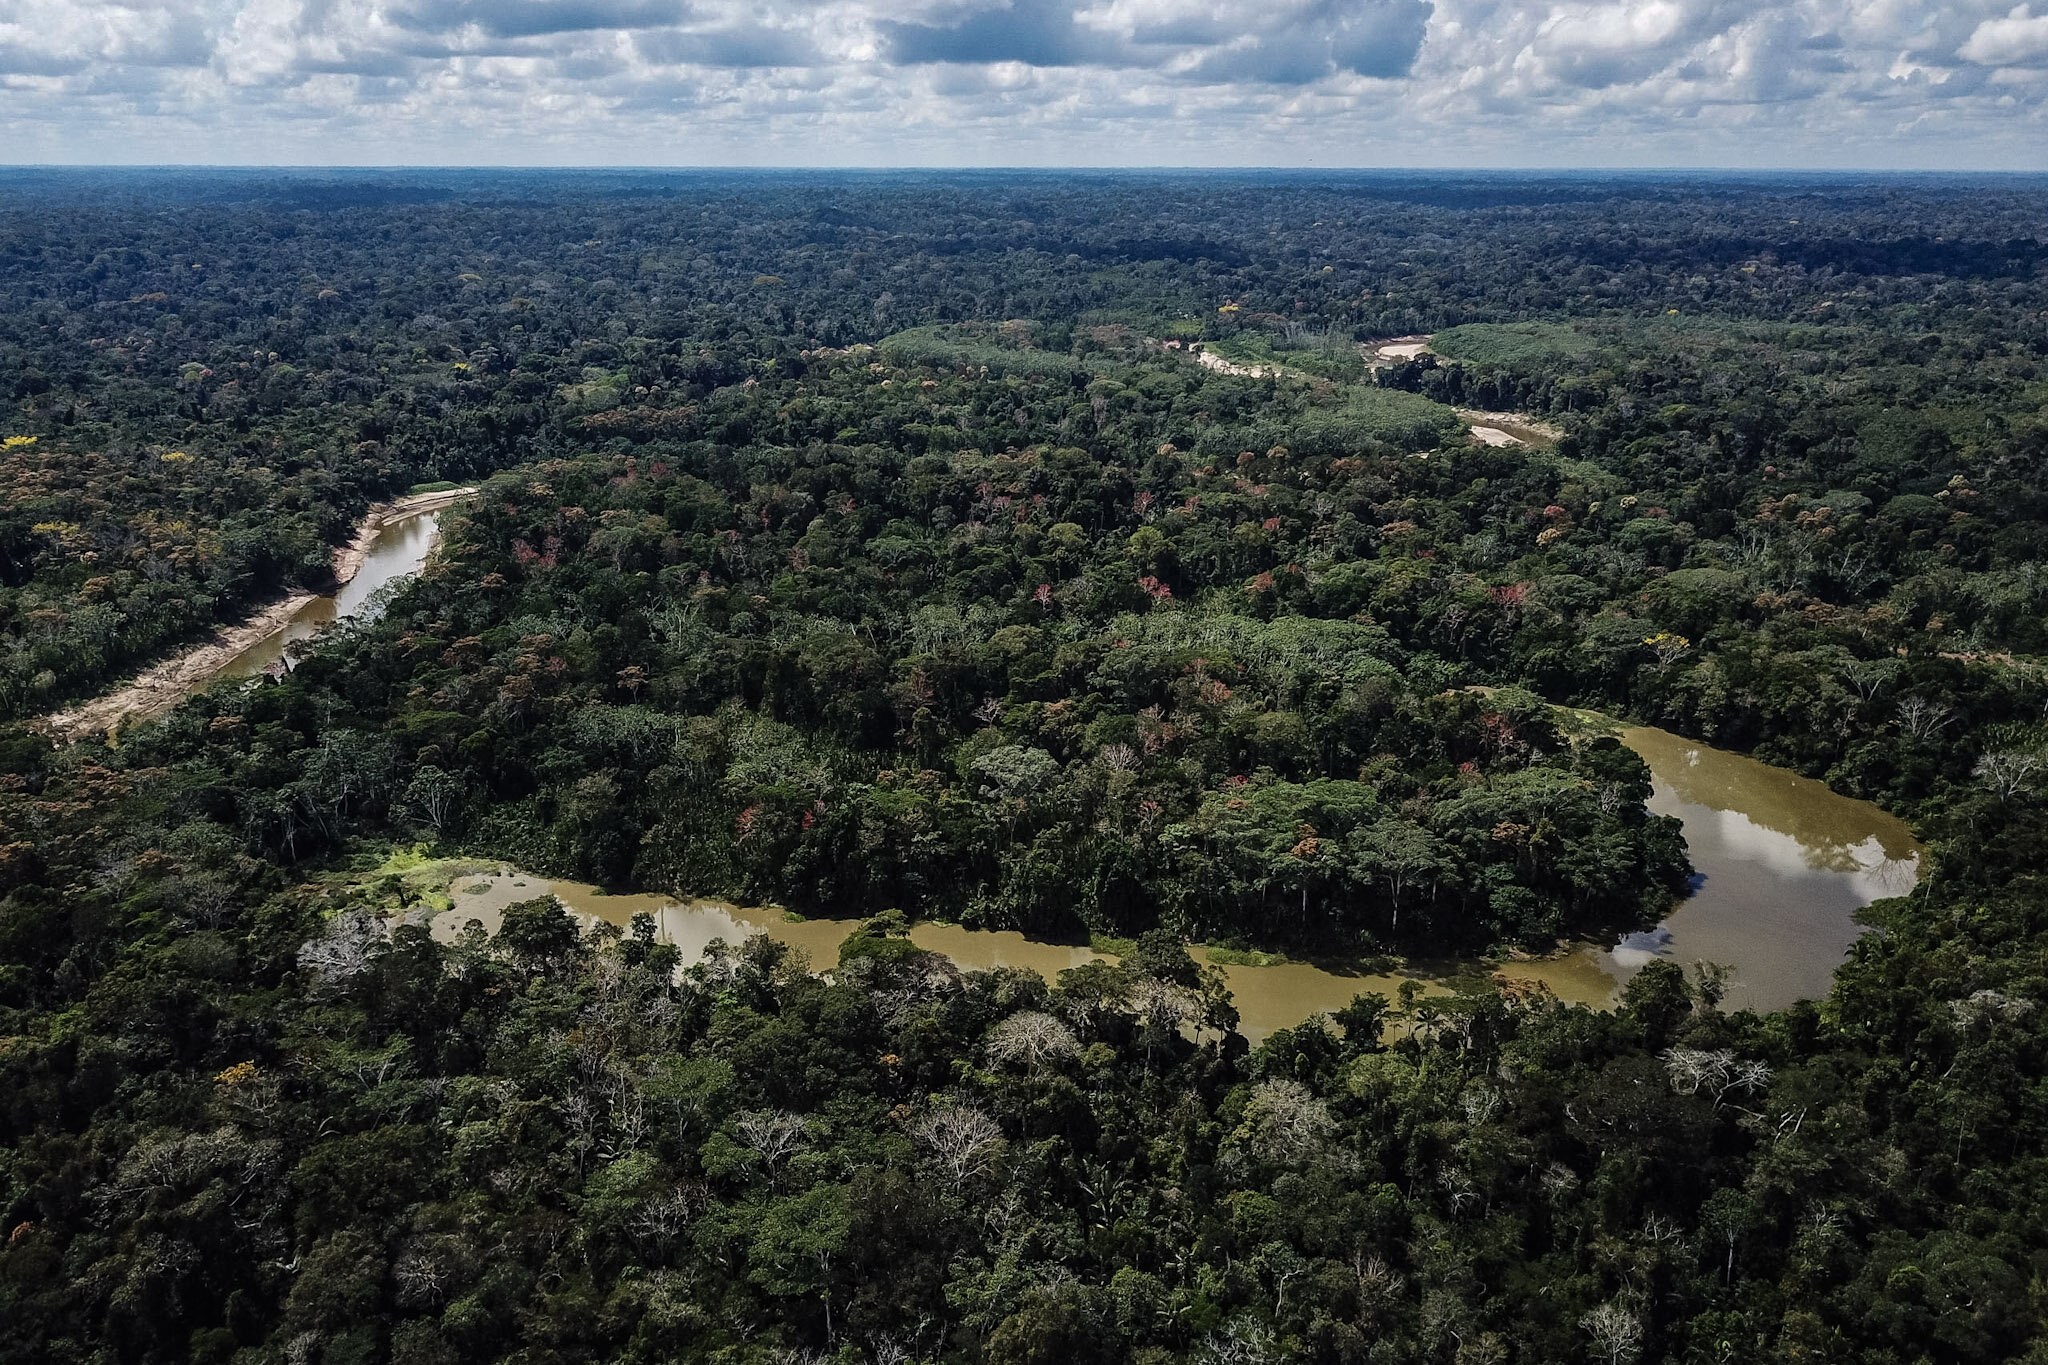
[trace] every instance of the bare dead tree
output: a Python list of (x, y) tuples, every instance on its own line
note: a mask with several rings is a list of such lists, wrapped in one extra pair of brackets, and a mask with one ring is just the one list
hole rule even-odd
[(1253, 1135), (1256, 1152), (1263, 1160), (1292, 1165), (1312, 1158), (1326, 1147), (1337, 1126), (1326, 1104), (1303, 1084), (1286, 1078), (1262, 1082), (1255, 1090), (1246, 1111), (1245, 1128)]
[(1898, 704), (1898, 716), (1902, 731), (1910, 738), (1921, 743), (1928, 742), (1944, 728), (1955, 721), (1956, 713), (1952, 707), (1920, 697), (1907, 697)]
[(1019, 1062), (1035, 1067), (1056, 1059), (1075, 1055), (1079, 1050), (1078, 1040), (1069, 1028), (1053, 1016), (1037, 1011), (1022, 1011), (1001, 1021), (990, 1030), (984, 1045), (990, 1057), (999, 1062)]
[(1704, 1090), (1714, 1098), (1717, 1110), (1730, 1093), (1752, 1094), (1767, 1088), (1772, 1072), (1768, 1064), (1760, 1060), (1738, 1058), (1732, 1051), (1671, 1048), (1660, 1054), (1673, 1090), (1689, 1096)]
[(1000, 1125), (979, 1110), (961, 1104), (932, 1110), (916, 1126), (912, 1134), (928, 1152), (956, 1189), (986, 1168), (1000, 1149), (1004, 1138)]
[(1640, 1352), (1644, 1331), (1641, 1319), (1619, 1303), (1611, 1301), (1595, 1308), (1580, 1318), (1580, 1325), (1593, 1339), (1595, 1357), (1608, 1361), (1608, 1365), (1622, 1365), (1635, 1359)]
[(635, 1232), (651, 1243), (663, 1245), (673, 1242), (694, 1219), (702, 1202), (696, 1191), (681, 1186), (649, 1199), (635, 1216), (632, 1226)]
[(408, 1308), (419, 1308), (438, 1304), (443, 1297), (450, 1272), (430, 1247), (416, 1244), (401, 1255), (393, 1270), (393, 1278), (397, 1286), (399, 1302)]
[(1973, 769), (1973, 775), (1998, 797), (2001, 803), (2006, 803), (2019, 794), (2031, 790), (2034, 780), (2043, 767), (2043, 758), (2038, 754), (2015, 750), (1994, 750), (1981, 755)]
[(1390, 1268), (1383, 1258), (1361, 1251), (1354, 1251), (1351, 1266), (1361, 1305), (1367, 1308), (1373, 1308), (1397, 1299), (1405, 1283), (1405, 1277)]
[(762, 1110), (742, 1114), (735, 1121), (734, 1128), (741, 1142), (760, 1156), (770, 1169), (805, 1146), (804, 1120), (800, 1115), (780, 1110)]
[(1198, 1359), (1218, 1365), (1261, 1365), (1281, 1358), (1280, 1349), (1271, 1328), (1248, 1314), (1242, 1314), (1231, 1319), (1204, 1341)]
[(2034, 1002), (2025, 998), (2015, 997), (1994, 989), (1981, 989), (1966, 998), (1949, 1002), (1949, 1010), (1957, 1025), (1967, 1030), (1986, 1024), (1993, 1025), (2011, 1023), (2023, 1017), (2034, 1008)]
[(303, 944), (298, 953), (299, 966), (317, 977), (321, 986), (328, 989), (340, 989), (370, 969), (384, 944), (383, 925), (367, 912), (356, 911), (336, 917), (320, 936)]
[(1098, 760), (1106, 767), (1114, 771), (1135, 771), (1140, 765), (1139, 755), (1130, 746), (1122, 743), (1113, 743), (1104, 746), (1098, 753)]

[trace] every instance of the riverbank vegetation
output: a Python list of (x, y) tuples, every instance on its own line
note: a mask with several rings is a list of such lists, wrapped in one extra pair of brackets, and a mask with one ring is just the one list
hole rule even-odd
[[(11, 714), (24, 715), (312, 564), (369, 499), (443, 479), (481, 482), (422, 578), (278, 678), (222, 685), (154, 724), (58, 750), (22, 725), (0, 733), (0, 1360), (367, 1361), (2020, 1361), (2040, 1359), (2047, 965), (2039, 467), (2048, 450), (2038, 192), (1510, 181), (1192, 182), (1171, 215), (1137, 182), (767, 182), (570, 180), (539, 194), (453, 176), (416, 202), (228, 203), (198, 180), (130, 188), (155, 215), (57, 183), (66, 232), (8, 217), (3, 345), (20, 366), (0, 587)], [(1655, 962), (1610, 1013), (1567, 1007), (1524, 983), (1355, 1005), (1249, 1048), (1195, 938), (1235, 955), (1535, 946), (1653, 921), (1688, 872), (1674, 826), (1645, 814), (1643, 764), (1608, 737), (1559, 730), (1550, 702), (1628, 714), (1809, 773), (1913, 818), (1932, 864), (1913, 897), (1881, 903), (1827, 999), (1769, 1015), (1724, 1012), (1713, 971)], [(393, 840), (619, 885), (746, 896), (865, 922), (829, 964), (759, 939), (684, 967), (645, 923), (586, 935), (550, 900), (514, 907), (496, 935), (433, 936)], [(1127, 951), (1049, 982), (1019, 971), (965, 973), (909, 943), (905, 914), (1107, 942)], [(1458, 406), (1525, 411), (1563, 426), (1554, 450), (1487, 447), (1463, 436)], [(1435, 327), (1434, 353), (1368, 373), (1315, 355)], [(1215, 372), (1163, 343), (1198, 339), (1287, 368), (1263, 379)]]

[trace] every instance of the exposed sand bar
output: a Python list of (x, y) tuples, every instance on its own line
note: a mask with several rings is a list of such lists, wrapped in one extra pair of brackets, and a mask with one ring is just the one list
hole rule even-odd
[[(1555, 424), (1527, 413), (1492, 411), (1472, 409), (1457, 409), (1457, 415), (1473, 428), (1474, 435), (1492, 445), (1508, 444), (1547, 445), (1561, 439), (1564, 434), (1563, 429)], [(1504, 441), (1481, 435), (1481, 426), (1509, 439)]]
[(1385, 364), (1416, 359), (1429, 351), (1430, 336), (1411, 336), (1378, 343), (1367, 343), (1369, 359)]
[[(220, 628), (211, 639), (152, 667), (118, 690), (46, 715), (37, 724), (55, 739), (68, 743), (90, 733), (111, 733), (126, 721), (158, 715), (203, 686), (235, 659), (288, 624), (321, 595), (301, 592), (269, 605), (241, 623)], [(337, 586), (349, 582), (359, 572), (382, 531), (396, 522), (440, 510), (476, 493), (473, 487), (410, 496), (371, 507), (350, 543), (334, 551), (333, 570)]]
[(1191, 347), (1190, 352), (1196, 362), (1205, 368), (1228, 375), (1259, 378), (1276, 377), (1283, 372), (1280, 366), (1245, 365), (1232, 362), (1208, 349), (1195, 349)]

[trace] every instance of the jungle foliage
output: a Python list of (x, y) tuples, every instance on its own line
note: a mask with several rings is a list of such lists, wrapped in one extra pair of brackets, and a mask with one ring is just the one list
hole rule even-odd
[[(0, 708), (25, 718), (324, 568), (367, 502), (433, 479), (481, 483), (423, 576), (272, 678), (218, 686), (157, 722), (59, 750), (17, 723), (0, 745), (0, 1360), (338, 1365), (361, 1361), (1674, 1361), (2042, 1362), (2048, 930), (2042, 463), (2048, 456), (2048, 195), (2033, 184), (1380, 177), (71, 176), (21, 171), (0, 222), (0, 360), (16, 391), (0, 457)], [(1653, 963), (1609, 1012), (1475, 977), (1451, 997), (1359, 1001), (1250, 1048), (1189, 938), (1313, 952), (1508, 948), (1643, 925), (1684, 885), (1685, 850), (1627, 749), (1558, 729), (1558, 702), (1630, 715), (1806, 772), (1912, 818), (1930, 853), (1914, 895), (1880, 904), (1827, 999), (1767, 1015), (1723, 1010), (1714, 974)], [(648, 922), (586, 934), (550, 899), (513, 907), (498, 934), (431, 932), (432, 891), (393, 873), (412, 843), (620, 885), (766, 899), (863, 921), (836, 963), (808, 963), (762, 938), (683, 965)], [(909, 943), (906, 914), (1134, 941), (1122, 959), (1064, 973), (964, 972)], [(1491, 448), (1467, 438), (1455, 408), (1515, 409), (1563, 428), (1554, 446)], [(1431, 354), (1375, 367), (1358, 344), (1435, 330)], [(1187, 342), (1278, 372), (1246, 378), (1196, 363)]]

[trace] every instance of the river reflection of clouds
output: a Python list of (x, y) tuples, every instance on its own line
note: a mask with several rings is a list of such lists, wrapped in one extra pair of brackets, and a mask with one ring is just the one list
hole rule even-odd
[(1615, 964), (1631, 974), (1654, 959), (1672, 955), (1673, 935), (1662, 925), (1655, 928), (1627, 935), (1607, 953)]
[[(1866, 802), (1844, 797), (1817, 780), (1771, 766), (1749, 756), (1707, 747), (1660, 730), (1631, 726), (1621, 737), (1648, 762), (1656, 790), (1649, 804), (1658, 813), (1678, 814), (1676, 804), (1739, 816), (1760, 829), (1788, 837), (1806, 851), (1809, 866), (1830, 871), (1851, 871), (1855, 865), (1917, 854), (1917, 845), (1903, 821)], [(1840, 856), (1874, 838), (1880, 846), (1877, 856), (1846, 861)]]
[(1764, 826), (1741, 811), (1709, 808), (1681, 802), (1652, 803), (1662, 813), (1680, 816), (1696, 865), (1703, 850), (1712, 849), (1724, 856), (1758, 863), (1786, 878), (1815, 873), (1848, 878), (1858, 895), (1868, 900), (1897, 894), (1915, 884), (1918, 856), (1893, 857), (1875, 833), (1853, 843), (1845, 840), (1811, 840)]
[[(1621, 984), (1652, 959), (1732, 967), (1727, 1005), (1767, 1010), (1825, 994), (1835, 968), (1861, 930), (1855, 914), (1873, 900), (1910, 891), (1918, 876), (1918, 848), (1904, 823), (1872, 805), (1839, 795), (1825, 785), (1659, 731), (1630, 729), (1623, 736), (1649, 762), (1653, 778), (1652, 810), (1681, 818), (1697, 874), (1691, 894), (1654, 928), (1631, 934), (1612, 947), (1587, 943), (1562, 956), (1499, 964), (1505, 975), (1541, 981), (1566, 1000), (1605, 1006)], [(786, 918), (779, 910), (651, 895), (617, 895), (501, 870), (456, 878), (453, 910), (436, 917), (435, 934), (452, 939), (472, 917), (493, 931), (505, 905), (551, 891), (581, 917), (626, 926), (637, 911), (653, 914), (659, 938), (677, 944), (685, 963), (699, 960), (714, 939), (735, 945), (760, 932), (803, 952), (815, 967), (830, 967), (854, 920)], [(1435, 992), (1445, 988), (1419, 963), (1391, 976), (1365, 975), (1291, 962), (1269, 967), (1222, 966), (1243, 1015), (1244, 1032), (1255, 1040), (1317, 1012), (1340, 1009), (1362, 990), (1394, 996), (1411, 980)], [(1098, 955), (1083, 945), (1038, 943), (1007, 931), (973, 931), (957, 925), (920, 923), (913, 941), (968, 968), (1026, 967), (1049, 979)]]
[(1628, 728), (1622, 737), (1652, 768), (1651, 811), (1680, 818), (1696, 874), (1691, 893), (1654, 929), (1628, 935), (1610, 949), (1586, 949), (1585, 958), (1619, 983), (1656, 957), (1681, 963), (1713, 962), (1733, 969), (1728, 1002), (1734, 1007), (1773, 1008), (1826, 993), (1835, 969), (1861, 931), (1856, 916), (1871, 901), (1908, 892), (1918, 879), (1918, 847), (1904, 823), (1873, 805), (1842, 796), (1817, 781), (1654, 729)]

